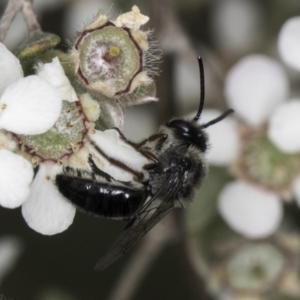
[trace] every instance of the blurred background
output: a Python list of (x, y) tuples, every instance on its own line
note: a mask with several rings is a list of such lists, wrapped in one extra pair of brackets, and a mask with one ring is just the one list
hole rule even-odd
[[(157, 127), (172, 116), (184, 116), (194, 112), (198, 108), (200, 87), (197, 55), (201, 55), (205, 63), (206, 86), (206, 107), (224, 110), (227, 106), (224, 94), (224, 82), (227, 71), (241, 58), (252, 53), (260, 53), (278, 59), (277, 40), (279, 32), (285, 21), (294, 16), (300, 16), (299, 0), (151, 0), (147, 1), (119, 0), (114, 1), (102, 0), (34, 0), (34, 6), (43, 30), (57, 34), (62, 38), (61, 49), (67, 49), (74, 36), (74, 32), (81, 29), (95, 14), (101, 8), (114, 18), (121, 12), (128, 12), (133, 5), (137, 5), (143, 14), (150, 16), (150, 21), (145, 28), (154, 29), (154, 38), (163, 53), (161, 58), (160, 75), (156, 77), (158, 102), (125, 109), (125, 136), (133, 140), (137, 141), (155, 132)], [(0, 293), (8, 300), (63, 300), (122, 299), (114, 295), (125, 268), (138, 251), (139, 245), (132, 251), (104, 272), (98, 273), (93, 270), (94, 265), (109, 246), (124, 225), (114, 221), (94, 218), (77, 212), (73, 225), (63, 233), (53, 236), (43, 236), (30, 229), (23, 219), (19, 209), (10, 210), (0, 207)], [(267, 296), (266, 291), (250, 296), (230, 296), (219, 291), (221, 284), (216, 284), (217, 296), (213, 298), (198, 291), (204, 287), (200, 278), (210, 276), (205, 270), (198, 281), (182, 256), (182, 240), (174, 236), (161, 248), (148, 252), (150, 264), (127, 299), (168, 299), (177, 300), (184, 299), (272, 299), (277, 300), (300, 299), (300, 294), (294, 297), (278, 295)], [(200, 239), (201, 249), (217, 269), (225, 263), (227, 254), (214, 261), (208, 246), (233, 234), (225, 223), (220, 217), (216, 208), (216, 198), (223, 185), (232, 178), (225, 167), (212, 167), (210, 175), (202, 190), (196, 197), (194, 205), (188, 214), (191, 232), (197, 232), (196, 244)], [(3, 42), (10, 50), (14, 50), (26, 36), (26, 28), (22, 15), (18, 14)], [(285, 210), (296, 229), (300, 228), (300, 211), (291, 203)], [(295, 94), (299, 89), (300, 76), (287, 68)], [(288, 265), (294, 265), (298, 260), (299, 253), (296, 246), (289, 253)], [(0, 15), (2, 15), (7, 1), (0, 0)], [(202, 261), (205, 255), (201, 253), (200, 260), (194, 263), (205, 264), (204, 269), (209, 265)], [(225, 230), (220, 233), (213, 230), (217, 227)], [(228, 284), (228, 279), (224, 279), (224, 285)], [(289, 242), (299, 243), (297, 239)], [(209, 279), (211, 286), (214, 280)]]

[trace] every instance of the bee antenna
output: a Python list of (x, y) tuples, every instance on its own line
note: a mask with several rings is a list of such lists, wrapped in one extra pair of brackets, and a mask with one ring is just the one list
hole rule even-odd
[(205, 124), (201, 125), (201, 128), (206, 128), (212, 125), (217, 123), (225, 118), (229, 115), (235, 111), (232, 109), (228, 109), (228, 110), (223, 113), (223, 114), (216, 118), (212, 120)]
[(198, 59), (200, 78), (200, 101), (198, 111), (194, 119), (194, 121), (198, 121), (200, 117), (204, 106), (205, 98), (205, 83), (204, 70), (203, 61), (201, 57), (199, 55)]

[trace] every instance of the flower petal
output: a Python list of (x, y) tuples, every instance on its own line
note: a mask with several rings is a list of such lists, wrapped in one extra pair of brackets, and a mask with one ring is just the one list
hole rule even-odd
[[(117, 130), (111, 129), (103, 132), (97, 130), (95, 134), (89, 134), (90, 139), (96, 143), (96, 144), (105, 154), (114, 159), (124, 163), (128, 166), (137, 171), (141, 171), (142, 167), (149, 162), (147, 159), (131, 146), (120, 138), (120, 136)], [(101, 163), (95, 161), (101, 170), (107, 173), (111, 176), (117, 180), (124, 181), (131, 181), (134, 175), (116, 166), (111, 164), (105, 159), (101, 157), (100, 159)], [(99, 156), (99, 152), (97, 155), (94, 148), (94, 150), (90, 150), (96, 155)]]
[(274, 111), (269, 120), (268, 135), (269, 139), (282, 151), (288, 153), (299, 152), (300, 150), (300, 113), (300, 99), (293, 99), (288, 102), (282, 104)]
[(0, 205), (1, 205), (7, 208), (15, 208), (23, 204), (29, 194), (30, 190), (30, 185), (32, 181), (34, 173), (32, 166), (26, 159), (5, 149), (1, 149), (0, 152)]
[(98, 102), (91, 97), (89, 93), (85, 93), (80, 95), (80, 103), (84, 113), (88, 120), (88, 121), (92, 122), (96, 122), (99, 119), (100, 115), (100, 106)]
[[(209, 162), (216, 165), (223, 166), (229, 165), (237, 156), (240, 147), (239, 143), (239, 139), (238, 132), (236, 127), (237, 125), (231, 117), (227, 117), (227, 118), (218, 123), (211, 126), (204, 130), (208, 133), (209, 139), (209, 148), (206, 156)], [(202, 111), (201, 120), (201, 124), (206, 123), (220, 116), (222, 114), (218, 110), (206, 109)]]
[(6, 131), (0, 131), (0, 149), (5, 149), (13, 152), (18, 149), (18, 144), (16, 140), (14, 138), (13, 140), (12, 134)]
[(126, 27), (134, 30), (138, 30), (139, 29), (141, 25), (143, 25), (149, 21), (149, 17), (141, 14), (139, 9), (135, 4), (132, 8), (132, 11), (125, 13), (122, 14), (118, 16), (115, 22), (115, 25), (118, 27)]
[(5, 236), (0, 238), (0, 284), (2, 284), (2, 281), (7, 274), (14, 268), (17, 261), (23, 250), (23, 244), (21, 240), (16, 237), (12, 236)]
[(43, 163), (39, 165), (39, 170), (33, 182), (29, 197), (22, 207), (22, 214), (29, 227), (42, 234), (47, 235), (51, 235), (59, 233), (67, 229), (72, 224), (75, 214), (75, 208), (69, 203), (65, 199), (58, 191), (53, 182), (54, 178), (61, 168), (54, 164), (48, 165)]
[(0, 63), (1, 76), (0, 83), (0, 95), (2, 94), (6, 87), (23, 77), (23, 71), (21, 65), (19, 61), (5, 46), (5, 45), (0, 42), (0, 58), (1, 56)]
[(244, 58), (237, 63), (229, 72), (226, 78), (225, 85), (225, 94), (228, 100), (229, 106), (235, 110), (248, 124), (254, 126), (259, 125), (266, 120), (268, 116), (276, 105), (286, 99), (288, 95), (289, 87), (287, 76), (281, 66), (274, 60), (262, 55), (252, 55)]
[(62, 99), (71, 102), (78, 101), (78, 98), (75, 91), (66, 75), (65, 74), (64, 70), (58, 58), (56, 56), (52, 61), (51, 63), (47, 63), (38, 67), (38, 70), (37, 75), (42, 78), (44, 79), (54, 87), (56, 87), (59, 91), (61, 98)]
[[(96, 128), (109, 128), (116, 127), (122, 130), (124, 126), (124, 119), (123, 110), (121, 106), (118, 102), (113, 99), (108, 98), (102, 95), (98, 97), (99, 101), (101, 114), (101, 118), (96, 122)], [(97, 125), (103, 125), (98, 127), (97, 126)]]
[(280, 224), (283, 216), (283, 210), (282, 203), (276, 194), (259, 188), (247, 182), (241, 181), (236, 181), (226, 185), (219, 196), (219, 211), (222, 216), (235, 231), (249, 238), (264, 238), (274, 233)]
[(278, 49), (281, 56), (284, 62), (289, 66), (299, 71), (300, 71), (300, 33), (299, 35), (300, 29), (300, 16), (291, 18), (285, 22), (280, 31), (278, 41)]
[(59, 92), (43, 79), (35, 75), (20, 79), (15, 83), (6, 88), (0, 100), (0, 127), (12, 132), (19, 134), (37, 134), (44, 133), (52, 127), (60, 115), (62, 105), (62, 101), (58, 93)]

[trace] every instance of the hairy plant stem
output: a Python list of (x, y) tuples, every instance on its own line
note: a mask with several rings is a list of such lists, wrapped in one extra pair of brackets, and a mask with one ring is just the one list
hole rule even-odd
[(27, 26), (30, 38), (31, 37), (42, 32), (41, 29), (40, 25), (37, 19), (33, 9), (32, 2), (31, 0), (9, 0), (6, 8), (2, 17), (1, 16), (0, 25), (0, 41), (3, 41), (7, 33), (9, 28), (17, 13), (18, 13), (21, 9), (24, 16), (25, 21), (27, 25)]

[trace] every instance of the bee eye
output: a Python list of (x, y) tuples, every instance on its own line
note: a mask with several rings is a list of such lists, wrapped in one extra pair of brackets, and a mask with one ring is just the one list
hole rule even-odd
[(183, 133), (181, 134), (188, 133), (190, 130), (190, 124), (187, 122), (183, 120), (172, 120), (167, 123), (166, 126), (175, 129), (177, 131)]

